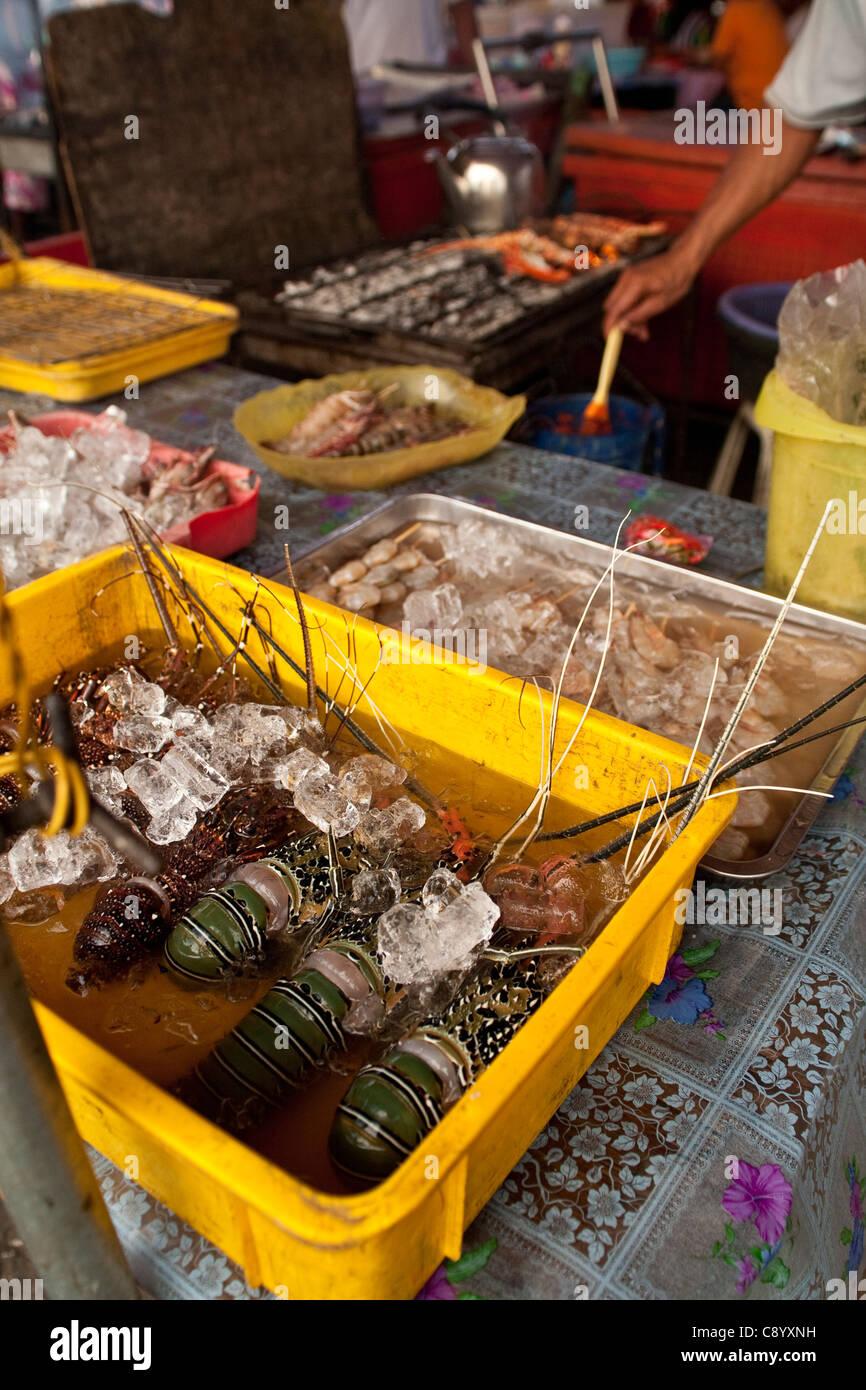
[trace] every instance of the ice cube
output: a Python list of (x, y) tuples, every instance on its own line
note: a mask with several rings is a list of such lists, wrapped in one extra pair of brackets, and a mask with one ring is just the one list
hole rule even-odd
[(360, 820), (360, 810), (349, 798), (343, 788), (335, 784), (329, 769), (325, 773), (309, 772), (294, 787), (294, 804), (298, 811), (312, 824), (323, 831), (331, 829), (337, 837), (348, 835), (357, 827)]
[(124, 774), (126, 785), (152, 816), (168, 810), (180, 800), (184, 793), (184, 788), (167, 760), (172, 756), (170, 752), (160, 763), (149, 759), (134, 763)]
[(455, 564), (458, 571), (482, 578), (507, 573), (521, 557), (520, 541), (507, 533), (497, 530), (494, 526), (476, 519), (469, 519), (462, 522), (449, 534), (443, 534), (442, 541), (446, 554)]
[(286, 722), (275, 715), (270, 707), (251, 704), (240, 706), (240, 713), (238, 721), (238, 736), (241, 743), (250, 749), (254, 760), (259, 762), (274, 745), (284, 743), (286, 738)]
[(455, 974), (462, 975), (469, 969), (480, 951), (489, 940), (500, 911), (478, 882), (467, 886), (445, 906), (435, 913), (415, 903), (400, 903), (388, 910), (380, 919), (378, 929), (378, 949), (388, 976), (423, 999), (430, 996), (442, 981)]
[(467, 941), (473, 937), (478, 944), (489, 942), (493, 927), (499, 918), (499, 909), (477, 880), (462, 887), (462, 893), (441, 909), (436, 917), (442, 931), (453, 929), (458, 937), (462, 935)]
[(166, 693), (159, 685), (145, 680), (139, 677), (137, 672), (133, 672), (133, 685), (130, 702), (128, 707), (131, 713), (147, 716), (157, 716), (162, 714), (166, 701)]
[(343, 776), (357, 775), (359, 778), (363, 777), (369, 785), (374, 796), (391, 787), (401, 785), (406, 779), (407, 773), (404, 768), (386, 758), (371, 754), (361, 754), (351, 759), (343, 768)]
[(124, 492), (132, 491), (141, 479), (142, 469), (151, 452), (150, 436), (126, 426), (124, 413), (110, 406), (106, 411), (93, 419), (92, 424), (73, 433), (70, 440), (86, 467), (96, 474), (97, 479), (119, 488)]
[(165, 756), (161, 765), (167, 775), (173, 779), (181, 794), (201, 811), (209, 810), (220, 801), (228, 788), (229, 783), (198, 753), (191, 742), (173, 746)]
[(422, 900), (425, 908), (429, 913), (437, 914), (441, 912), (454, 901), (460, 897), (463, 890), (463, 883), (450, 871), (444, 868), (435, 870), (426, 882), (422, 891)]
[(173, 737), (173, 732), (170, 722), (161, 716), (153, 717), (138, 713), (126, 715), (118, 721), (113, 732), (115, 745), (134, 753), (146, 754), (159, 752)]
[(420, 806), (405, 797), (401, 797), (387, 809), (393, 824), (398, 841), (407, 840), (412, 835), (426, 825), (426, 814)]
[(429, 590), (417, 589), (409, 594), (404, 601), (404, 616), (413, 632), (421, 629), (431, 631), (453, 631), (460, 623), (463, 613), (463, 602), (458, 589), (452, 584), (446, 584)]
[(407, 840), (426, 824), (426, 817), (421, 808), (407, 798), (402, 797), (385, 809), (370, 809), (365, 813), (356, 832), (356, 839), (375, 853), (387, 852)]
[(388, 809), (368, 809), (361, 819), (355, 833), (356, 840), (365, 847), (377, 854), (387, 853), (394, 845), (394, 825)]
[(301, 747), (289, 755), (284, 761), (276, 763), (271, 770), (272, 777), (277, 785), (292, 790), (308, 775), (326, 776), (330, 771), (326, 762), (306, 747)]
[(395, 904), (401, 895), (401, 886), (399, 876), (393, 868), (379, 870), (369, 869), (363, 870), (355, 876), (352, 885), (351, 910), (360, 915), (382, 914)]
[(85, 774), (88, 785), (94, 797), (106, 809), (116, 814), (122, 814), (122, 806), (121, 797), (128, 787), (123, 774), (114, 765), (87, 770)]
[(418, 903), (398, 903), (386, 911), (380, 918), (377, 931), (377, 949), (387, 975), (398, 984), (422, 983), (430, 976), (429, 957), (435, 953), (430, 943), (436, 933), (436, 922)]
[(363, 768), (349, 768), (341, 773), (339, 785), (350, 801), (358, 807), (359, 813), (365, 811), (369, 808), (372, 798), (372, 788)]
[(224, 738), (210, 732), (206, 738), (191, 734), (184, 736), (177, 742), (181, 752), (189, 752), (195, 755), (209, 776), (218, 781), (222, 780), (228, 783), (242, 781), (251, 770), (249, 750), (230, 738)]
[(111, 672), (102, 682), (101, 689), (112, 708), (121, 711), (129, 710), (133, 684), (133, 673), (131, 669), (123, 667)]
[(0, 868), (0, 903), (6, 902), (14, 891), (16, 886), (8, 867), (8, 863), (4, 860)]
[(201, 711), (183, 705), (179, 705), (170, 711), (166, 709), (165, 714), (169, 718), (172, 729), (177, 735), (195, 735), (206, 739), (210, 737), (211, 730), (207, 720)]
[(51, 837), (44, 836), (41, 830), (34, 828), (24, 833), (11, 848), (8, 855), (8, 869), (17, 889), (22, 893), (59, 884), (80, 887), (112, 876), (116, 871), (117, 860), (100, 836), (88, 829), (79, 837), (72, 837), (65, 830)]
[(160, 845), (169, 844), (185, 839), (191, 832), (196, 824), (197, 816), (196, 807), (185, 797), (183, 797), (172, 806), (161, 811), (151, 819), (147, 829), (147, 837), (152, 843)]
[(288, 743), (295, 744), (303, 734), (310, 734), (321, 733), (321, 728), (317, 718), (311, 717), (306, 710), (291, 706), (276, 706), (268, 708), (271, 715), (281, 720), (285, 726), (285, 736)]

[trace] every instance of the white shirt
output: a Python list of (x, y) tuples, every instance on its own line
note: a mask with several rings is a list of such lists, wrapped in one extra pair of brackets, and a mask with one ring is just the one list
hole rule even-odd
[(823, 128), (832, 124), (852, 125), (866, 120), (866, 0), (813, 0), (810, 13), (795, 43), (765, 95), (768, 106), (781, 108), (790, 124), (804, 128)]
[(357, 73), (365, 72), (378, 63), (394, 60), (440, 64), (445, 63), (447, 52), (442, 0), (344, 0), (344, 18), (349, 36), (353, 70)]

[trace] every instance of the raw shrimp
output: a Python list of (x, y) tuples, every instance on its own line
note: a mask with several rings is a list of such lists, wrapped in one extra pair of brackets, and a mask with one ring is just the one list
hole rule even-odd
[(629, 620), (629, 633), (633, 649), (642, 658), (654, 666), (669, 670), (677, 666), (680, 660), (680, 648), (674, 641), (666, 636), (651, 618), (635, 613)]

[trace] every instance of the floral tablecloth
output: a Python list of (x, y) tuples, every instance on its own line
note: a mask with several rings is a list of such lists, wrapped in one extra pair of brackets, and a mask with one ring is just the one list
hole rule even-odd
[[(791, 865), (771, 881), (781, 904), (779, 934), (736, 925), (689, 926), (661, 984), (649, 991), (468, 1231), (463, 1259), (438, 1271), (422, 1295), (429, 1299), (819, 1299), (845, 1296), (851, 1273), (864, 1274), (863, 1178), (866, 1173), (866, 751), (860, 749)], [(714, 536), (706, 571), (755, 584), (763, 550), (765, 515), (751, 505), (505, 443), (482, 461), (425, 477), (419, 486), (569, 530), (578, 504), (589, 507), (588, 535), (609, 542), (626, 509), (659, 513), (690, 531)], [(245, 1286), (242, 1271), (100, 1156), (93, 1156), (110, 1209), (137, 1278), (155, 1297), (189, 1299), (270, 1298)], [(160, 438), (186, 445), (216, 444), (220, 456), (261, 467), (230, 425), (235, 404), (273, 382), (217, 364), (144, 387), (141, 401), (123, 402), (133, 422)], [(274, 530), (274, 507), (289, 502), (294, 553), (384, 500), (380, 493), (331, 496), (292, 486), (263, 471), (259, 535), (237, 562), (267, 573), (281, 565), (284, 534)], [(0, 406), (36, 411), (51, 402), (0, 393)]]

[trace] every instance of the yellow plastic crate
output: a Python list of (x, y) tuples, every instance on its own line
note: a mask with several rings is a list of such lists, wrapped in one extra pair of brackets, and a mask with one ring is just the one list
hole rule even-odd
[(224, 355), (237, 325), (238, 311), (232, 306), (140, 283), (134, 280), (45, 258), (25, 259), (0, 266), (0, 387), (26, 392), (43, 392), (65, 402), (87, 401), (123, 389), (132, 375), (142, 382)]
[[(733, 813), (735, 796), (709, 801), (676, 842), (659, 859), (571, 972), (419, 1150), (384, 1185), (360, 1195), (344, 1197), (318, 1192), (261, 1157), (118, 1060), (45, 1007), (37, 1006), (40, 1022), (82, 1136), (117, 1165), (136, 1154), (141, 1184), (244, 1267), (248, 1283), (307, 1299), (384, 1299), (413, 1297), (443, 1257), (458, 1256), (464, 1231), (648, 987), (661, 979), (682, 932), (674, 917), (676, 891), (690, 886), (696, 865)], [(379, 707), (409, 744), (426, 744), (443, 784), (460, 768), (481, 805), (486, 779), (509, 788), (506, 811), (524, 808), (539, 767), (539, 721), (518, 710), (519, 687), (496, 672), (469, 674), (465, 667), (414, 662), (381, 665), (371, 687)], [(143, 578), (124, 549), (114, 549), (20, 589), (7, 600), (33, 682), (44, 687), (56, 673), (103, 653), (109, 643), (135, 632), (144, 642), (155, 635), (155, 617)], [(588, 805), (598, 814), (640, 798), (648, 777), (667, 765), (675, 782), (686, 766), (686, 750), (604, 715), (590, 715), (553, 788), (578, 818)], [(179, 549), (175, 554), (190, 579), (228, 625), (254, 586), (249, 574)], [(329, 605), (309, 600), (318, 682), (334, 690), (340, 676), (333, 663), (325, 670), (319, 624), (346, 650), (346, 616)], [(379, 628), (359, 619), (354, 631), (359, 676), (365, 682), (380, 657)], [(303, 661), (298, 625), (263, 593), (278, 639), (296, 660)], [(581, 711), (567, 700), (561, 712), (558, 748), (565, 747)], [(287, 670), (280, 672), (291, 698), (303, 699), (301, 680)], [(574, 793), (577, 767), (587, 768), (590, 789)], [(431, 1151), (439, 1159), (439, 1178), (429, 1179), (424, 1159)], [(579, 1048), (576, 1028), (588, 1029), (589, 1046)], [(98, 620), (90, 602), (99, 589)], [(471, 825), (471, 807), (460, 807)]]

